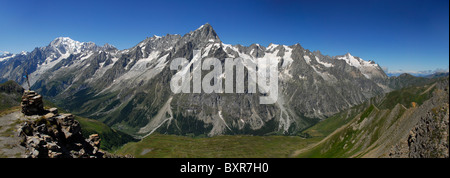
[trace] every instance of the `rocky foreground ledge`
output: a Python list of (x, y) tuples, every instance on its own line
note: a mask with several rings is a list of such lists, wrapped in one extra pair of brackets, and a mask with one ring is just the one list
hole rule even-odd
[(44, 109), (42, 100), (42, 96), (33, 91), (25, 91), (21, 101), (22, 112), (29, 120), (24, 122), (18, 130), (18, 135), (22, 138), (21, 145), (26, 148), (26, 158), (101, 158), (127, 157), (129, 156), (120, 156), (111, 154), (104, 151), (100, 150), (100, 139), (98, 134), (92, 134), (87, 139), (82, 136), (80, 123), (76, 120), (72, 114), (58, 114), (58, 110), (54, 108), (47, 110)]

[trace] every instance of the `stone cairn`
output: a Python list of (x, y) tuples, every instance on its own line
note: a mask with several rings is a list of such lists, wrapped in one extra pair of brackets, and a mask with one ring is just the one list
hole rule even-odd
[(33, 115), (42, 115), (47, 113), (45, 109), (44, 111), (44, 104), (42, 98), (42, 96), (33, 91), (27, 90), (23, 94), (21, 103), (22, 113), (28, 116)]
[(22, 112), (32, 120), (27, 121), (19, 128), (18, 133), (22, 138), (21, 146), (26, 147), (26, 157), (31, 158), (93, 158), (116, 157), (116, 156), (100, 150), (100, 142), (101, 140), (98, 134), (91, 134), (87, 140), (82, 136), (80, 123), (76, 120), (72, 114), (58, 114), (57, 108), (52, 108), (48, 110), (44, 109), (42, 100), (42, 96), (33, 91), (25, 91), (22, 100)]

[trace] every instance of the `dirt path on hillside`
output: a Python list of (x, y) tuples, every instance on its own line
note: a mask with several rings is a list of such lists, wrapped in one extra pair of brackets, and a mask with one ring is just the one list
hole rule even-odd
[(0, 117), (0, 157), (9, 158), (11, 158), (24, 157), (25, 153), (25, 148), (19, 145), (21, 140), (21, 136), (20, 138), (17, 133), (17, 129), (20, 127), (20, 123), (21, 123), (26, 120), (26, 119), (20, 111), (14, 111), (14, 112), (1, 116)]
[(420, 94), (421, 95), (422, 95), (428, 92), (434, 87), (435, 87), (437, 83), (435, 83), (432, 85), (427, 89)]

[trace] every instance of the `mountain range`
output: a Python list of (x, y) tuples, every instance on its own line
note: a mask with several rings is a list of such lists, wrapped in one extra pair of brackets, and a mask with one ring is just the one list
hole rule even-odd
[[(271, 44), (266, 47), (256, 44), (248, 46), (224, 44), (211, 25), (207, 23), (197, 29), (182, 36), (177, 34), (171, 35), (149, 37), (129, 49), (120, 50), (109, 44), (99, 46), (91, 42), (79, 42), (66, 37), (55, 38), (48, 46), (36, 48), (32, 51), (19, 54), (8, 54), (0, 57), (0, 81), (14, 80), (27, 89), (25, 74), (29, 73), (29, 81), (32, 89), (49, 98), (58, 105), (71, 112), (81, 116), (96, 119), (116, 129), (138, 137), (144, 137), (154, 132), (183, 135), (191, 134), (212, 136), (227, 134), (241, 134), (264, 135), (276, 134), (295, 135), (328, 117), (362, 103), (375, 96), (408, 86), (415, 85), (421, 82), (426, 83), (428, 79), (419, 79), (409, 80), (407, 74), (389, 78), (377, 63), (354, 56), (349, 53), (338, 56), (327, 56), (318, 51), (306, 50), (299, 44), (289, 46), (280, 44)], [(268, 59), (278, 63), (278, 100), (274, 105), (259, 105), (259, 94), (243, 93), (186, 93), (174, 94), (170, 89), (170, 80), (176, 72), (169, 69), (170, 62), (176, 58), (185, 58), (192, 62), (194, 50), (200, 50), (202, 60), (209, 57), (218, 58), (223, 64), (225, 58), (235, 58), (239, 57), (253, 61)], [(249, 70), (245, 70), (246, 77)]]

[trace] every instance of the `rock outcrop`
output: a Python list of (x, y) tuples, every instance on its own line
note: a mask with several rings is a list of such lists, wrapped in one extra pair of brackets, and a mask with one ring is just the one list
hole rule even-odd
[(57, 115), (50, 113), (43, 116), (39, 116), (35, 121), (26, 121), (19, 130), (19, 135), (23, 137), (22, 146), (26, 147), (26, 154), (28, 158), (101, 158), (106, 154), (99, 150), (100, 140), (98, 134), (93, 134), (87, 139), (84, 138), (81, 133), (81, 127), (78, 121), (74, 120), (74, 116), (70, 114)]
[(449, 156), (448, 134), (449, 128), (449, 121), (448, 108), (442, 107), (440, 108), (436, 108), (435, 112), (429, 112), (426, 116), (422, 118), (410, 132), (407, 139), (400, 143), (395, 145), (391, 150), (389, 157), (400, 158), (448, 158)]
[(448, 158), (449, 156), (448, 134), (449, 128), (449, 117), (447, 107), (436, 108), (434, 113), (432, 112), (428, 113), (426, 117), (421, 120), (411, 132), (408, 139), (409, 151), (409, 157), (414, 158), (426, 157), (437, 158)]
[(432, 109), (422, 116), (416, 124), (410, 131), (406, 138), (392, 147), (388, 157), (401, 158), (449, 158), (449, 92), (448, 78), (440, 82), (437, 85), (438, 90), (434, 92), (435, 97), (433, 101), (428, 103), (432, 108)]
[(42, 96), (33, 91), (26, 91), (22, 98), (22, 113), (29, 117), (30, 119), (22, 124), (22, 125), (18, 130), (18, 135), (22, 137), (21, 145), (26, 148), (26, 158), (100, 158), (121, 157), (100, 150), (100, 144), (101, 140), (98, 134), (92, 134), (87, 139), (82, 136), (80, 123), (76, 120), (72, 114), (58, 114), (58, 110), (54, 108), (47, 110), (44, 109), (42, 100)]

